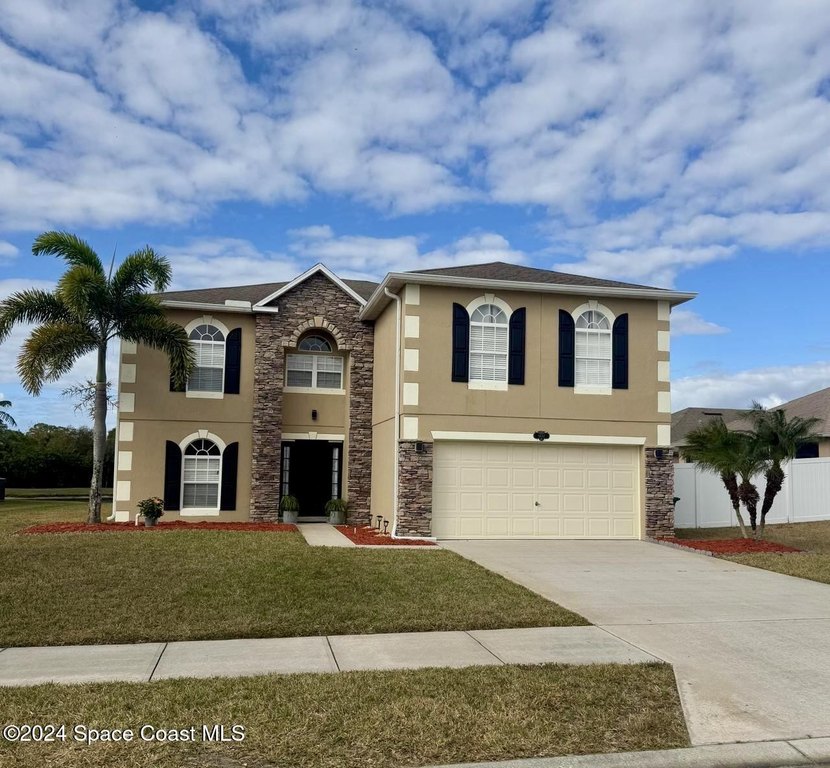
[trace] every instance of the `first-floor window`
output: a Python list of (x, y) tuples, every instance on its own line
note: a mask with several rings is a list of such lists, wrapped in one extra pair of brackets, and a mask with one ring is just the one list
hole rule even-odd
[(221, 469), (221, 451), (218, 445), (209, 439), (196, 439), (185, 448), (183, 462), (183, 509), (219, 509)]
[(343, 388), (343, 357), (335, 356), (328, 354), (288, 354), (286, 364), (286, 386), (293, 387), (339, 390)]

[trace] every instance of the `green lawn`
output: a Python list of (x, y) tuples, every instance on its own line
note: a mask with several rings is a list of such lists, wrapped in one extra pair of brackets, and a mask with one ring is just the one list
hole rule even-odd
[(16, 500), (0, 504), (0, 561), (4, 565), (0, 586), (0, 645), (50, 645), (412, 631), (447, 630), (587, 624), (586, 620), (451, 552), (316, 548), (307, 546), (299, 534), (254, 533), (222, 531), (25, 535), (11, 533), (31, 523), (84, 518), (84, 503)]
[[(42, 498), (48, 497), (53, 498), (85, 498), (89, 496), (89, 488), (7, 488), (6, 495), (10, 498), (31, 498), (35, 497)], [(102, 490), (102, 496), (108, 499), (112, 499), (112, 488), (106, 488)]]
[(28, 744), (13, 746), (0, 742), (0, 764), (29, 768), (51, 765), (63, 768), (87, 768), (162, 765), (168, 768), (274, 768), (293, 765), (308, 768), (342, 768), (372, 766), (411, 766), (556, 755), (669, 748), (689, 745), (671, 666), (658, 664), (624, 665), (505, 667), (258, 677), (254, 678), (162, 681), (148, 684), (105, 684), (5, 689), (0, 700), (0, 721), (7, 723), (37, 722), (139, 729), (143, 724), (171, 728), (219, 724), (245, 726), (246, 738), (238, 744), (163, 744), (136, 742), (129, 744)]
[[(803, 553), (789, 554), (750, 554), (729, 556), (724, 558), (739, 563), (830, 584), (830, 521), (778, 524), (766, 526), (765, 539), (801, 549)], [(735, 528), (677, 529), (676, 536), (681, 539), (724, 539), (741, 537), (739, 529)]]

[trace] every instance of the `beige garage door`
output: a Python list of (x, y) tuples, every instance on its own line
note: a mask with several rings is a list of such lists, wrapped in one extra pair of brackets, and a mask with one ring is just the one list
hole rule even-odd
[(433, 535), (439, 538), (639, 538), (639, 448), (627, 446), (462, 442), (436, 442), (434, 448), (433, 501)]

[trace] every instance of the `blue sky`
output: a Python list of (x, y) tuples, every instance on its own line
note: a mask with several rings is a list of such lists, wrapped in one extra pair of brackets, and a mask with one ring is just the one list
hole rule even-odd
[[(823, 3), (626, 0), (539, 2), (531, 0), (274, 0), (192, 0), (136, 4), (117, 0), (0, 0), (0, 297), (27, 285), (52, 286), (60, 272), (59, 262), (30, 256), (31, 239), (46, 228), (68, 229), (86, 237), (101, 254), (123, 256), (146, 242), (172, 259), (175, 288), (282, 280), (321, 260), (343, 277), (380, 277), (388, 270), (500, 260), (700, 292), (673, 315), (673, 406), (775, 404), (830, 384), (830, 311), (827, 300), (827, 249), (830, 223), (830, 17)], [(0, 394), (14, 401), (13, 413), (24, 428), (37, 421), (83, 423), (59, 390), (91, 374), (90, 359), (35, 400), (22, 393), (13, 370), (23, 328), (0, 347)]]

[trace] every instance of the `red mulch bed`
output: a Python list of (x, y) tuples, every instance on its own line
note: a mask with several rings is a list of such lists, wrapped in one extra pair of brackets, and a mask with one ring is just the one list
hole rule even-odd
[(359, 527), (345, 525), (335, 526), (339, 531), (356, 544), (361, 545), (383, 545), (406, 546), (435, 546), (435, 542), (425, 540), (413, 539), (400, 539), (392, 538), (391, 535), (385, 535), (376, 529), (369, 526)]
[(102, 523), (93, 525), (71, 522), (60, 522), (36, 525), (31, 526), (18, 532), (22, 534), (80, 533), (117, 532), (146, 531), (193, 530), (213, 530), (280, 533), (297, 531), (296, 525), (290, 524), (231, 522), (190, 522), (179, 520), (167, 522), (159, 522), (156, 526), (148, 527), (141, 525), (137, 526), (131, 522), (124, 522)]
[(717, 555), (725, 555), (755, 553), (794, 553), (803, 551), (796, 548), (765, 540), (747, 539), (740, 538), (717, 540), (704, 540), (682, 539), (671, 537), (666, 537), (658, 539), (672, 544), (697, 550), (707, 551)]

